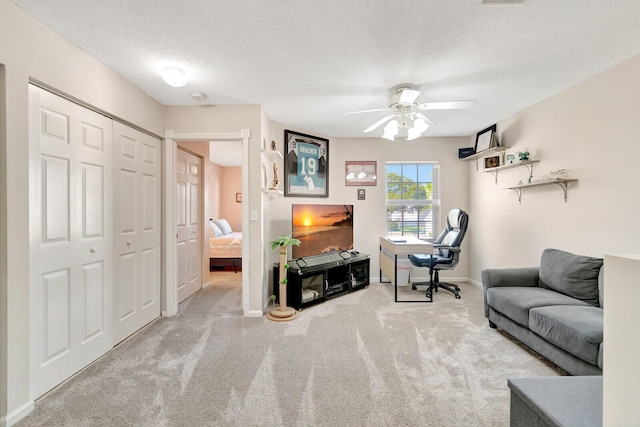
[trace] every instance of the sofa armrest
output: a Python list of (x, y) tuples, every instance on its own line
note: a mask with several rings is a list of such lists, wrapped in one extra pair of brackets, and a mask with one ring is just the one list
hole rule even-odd
[(512, 268), (490, 269), (486, 269), (482, 271), (482, 278), (484, 299), (485, 317), (489, 316), (489, 310), (487, 302), (487, 289), (494, 287), (539, 287), (539, 267), (524, 267), (522, 268)]

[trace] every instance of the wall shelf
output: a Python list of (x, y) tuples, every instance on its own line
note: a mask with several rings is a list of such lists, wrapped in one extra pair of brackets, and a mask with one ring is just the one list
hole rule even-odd
[(526, 188), (542, 186), (555, 184), (561, 187), (563, 191), (564, 195), (564, 200), (566, 204), (567, 200), (568, 184), (572, 182), (577, 182), (577, 179), (557, 179), (553, 180), (527, 184), (520, 185), (509, 187), (504, 188), (509, 189), (515, 191), (518, 195), (518, 201), (521, 205), (522, 190)]
[(494, 181), (497, 185), (498, 176), (498, 172), (501, 171), (510, 169), (518, 167), (526, 167), (529, 171), (529, 175), (528, 179), (530, 180), (533, 175), (533, 165), (540, 162), (538, 160), (528, 160), (522, 161), (516, 163), (508, 164), (492, 168), (485, 169), (477, 171), (480, 173), (490, 173), (494, 175)]
[(281, 190), (277, 189), (272, 189), (268, 188), (261, 191), (266, 194), (275, 194), (282, 195), (285, 193)]
[(282, 190), (269, 188), (273, 183), (273, 179), (270, 179), (269, 176), (273, 177), (274, 166), (277, 170), (279, 162), (284, 160), (283, 154), (279, 151), (275, 150), (262, 150), (262, 178), (261, 176), (262, 183), (262, 192), (268, 194), (274, 194), (283, 195), (284, 193)]
[(509, 148), (507, 147), (497, 146), (499, 147), (494, 147), (487, 149), (475, 154), (469, 156), (460, 160), (467, 161), (475, 161), (476, 171), (478, 171), (478, 159), (483, 158), (492, 154), (503, 153)]
[(280, 151), (266, 150), (262, 152), (264, 153), (264, 155), (271, 160), (282, 160), (284, 159), (283, 155)]

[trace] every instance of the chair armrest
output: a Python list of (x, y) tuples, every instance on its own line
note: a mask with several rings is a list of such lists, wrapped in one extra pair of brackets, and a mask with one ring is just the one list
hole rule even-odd
[(459, 247), (455, 247), (439, 244), (434, 244), (433, 247), (435, 249), (442, 249), (451, 251), (456, 253), (460, 253), (461, 252), (461, 248)]
[(485, 312), (485, 316), (488, 317), (487, 290), (493, 287), (539, 287), (539, 267), (524, 267), (521, 268), (484, 269), (482, 272), (482, 278)]

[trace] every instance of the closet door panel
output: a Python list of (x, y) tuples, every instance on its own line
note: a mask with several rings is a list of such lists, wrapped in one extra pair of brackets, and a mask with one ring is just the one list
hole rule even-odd
[(161, 216), (160, 197), (160, 141), (150, 136), (118, 122), (114, 122), (114, 151), (117, 189), (114, 204), (116, 214), (115, 223), (116, 272), (115, 293), (115, 304), (118, 315), (115, 322), (115, 330), (116, 342), (124, 339), (156, 318), (160, 315), (160, 220)]
[(33, 276), (31, 298), (31, 387), (33, 399), (40, 396), (102, 355), (112, 347), (113, 332), (111, 324), (113, 255), (111, 202), (112, 198), (112, 155), (111, 150), (112, 124), (110, 119), (37, 87), (29, 85), (29, 126), (31, 147), (38, 147), (38, 161), (32, 161), (30, 170), (34, 203), (30, 218), (33, 240), (39, 243), (38, 251), (32, 251), (31, 262), (38, 273)]

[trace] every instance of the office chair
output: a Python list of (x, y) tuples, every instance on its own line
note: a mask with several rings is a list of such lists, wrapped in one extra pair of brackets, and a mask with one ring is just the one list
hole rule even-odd
[(410, 254), (409, 258), (412, 265), (418, 267), (429, 268), (429, 274), (430, 280), (428, 283), (424, 282), (413, 283), (411, 288), (415, 291), (417, 286), (423, 285), (427, 285), (426, 296), (432, 301), (434, 290), (436, 293), (440, 287), (454, 294), (456, 299), (460, 299), (460, 289), (457, 285), (449, 283), (441, 283), (439, 280), (439, 270), (453, 270), (459, 262), (460, 247), (467, 230), (468, 222), (468, 214), (460, 209), (453, 209), (446, 215), (446, 227), (433, 243), (434, 252), (431, 254)]

